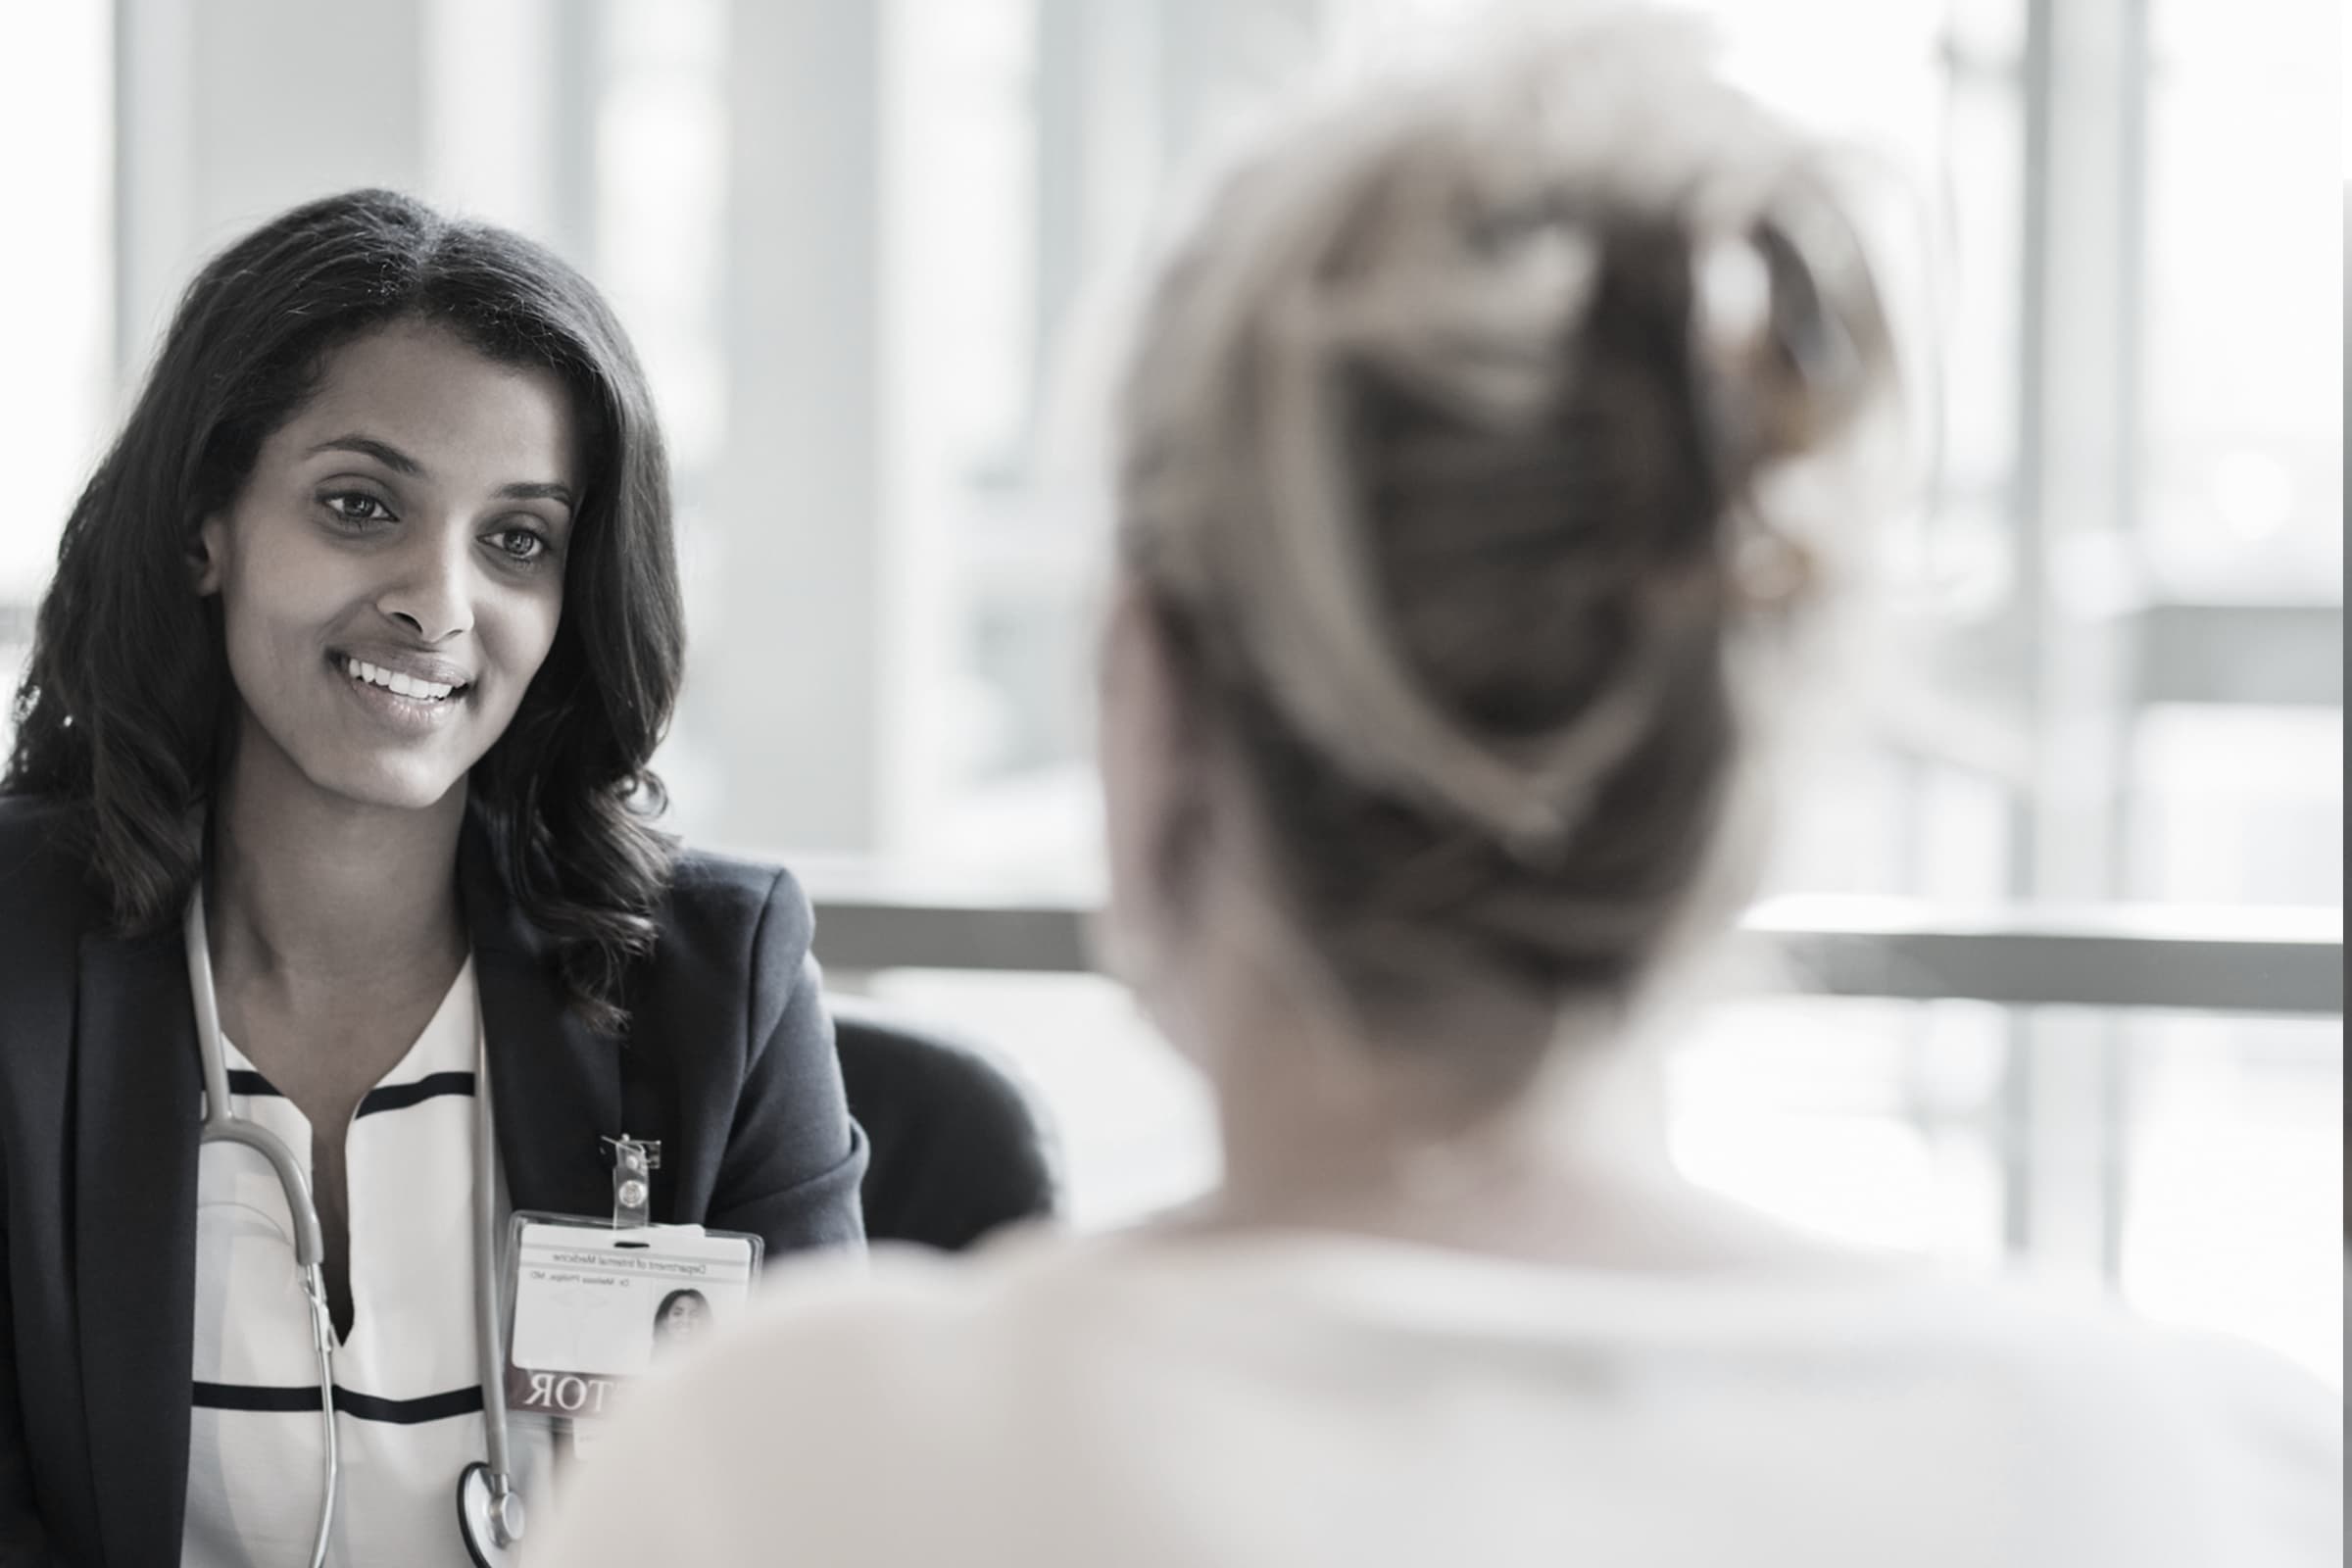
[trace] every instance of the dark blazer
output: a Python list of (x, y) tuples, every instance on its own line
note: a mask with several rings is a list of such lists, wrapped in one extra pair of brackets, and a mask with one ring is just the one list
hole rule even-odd
[[(0, 1564), (174, 1564), (181, 1541), (190, 1426), (200, 1069), (179, 924), (137, 938), (109, 935), (104, 901), (65, 839), (66, 811), (50, 803), (0, 796)], [(860, 1241), (858, 1188), (867, 1152), (849, 1113), (812, 960), (810, 908), (788, 872), (688, 854), (659, 917), (660, 945), (631, 987), (627, 1044), (592, 1034), (568, 1011), (547, 939), (523, 918), (470, 828), (460, 868), (484, 1021), (501, 1159), (515, 1207), (610, 1216), (612, 1190), (599, 1138), (623, 1133), (662, 1141), (654, 1218), (760, 1233), (769, 1253)]]

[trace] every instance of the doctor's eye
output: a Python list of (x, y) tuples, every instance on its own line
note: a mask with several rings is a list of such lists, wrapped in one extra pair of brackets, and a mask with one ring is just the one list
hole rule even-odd
[(519, 526), (510, 526), (499, 530), (488, 537), (501, 553), (517, 564), (537, 564), (548, 556), (552, 548), (546, 536), (535, 529)]
[(347, 525), (361, 526), (394, 519), (389, 508), (380, 498), (365, 491), (334, 491), (319, 496), (320, 503), (335, 519)]

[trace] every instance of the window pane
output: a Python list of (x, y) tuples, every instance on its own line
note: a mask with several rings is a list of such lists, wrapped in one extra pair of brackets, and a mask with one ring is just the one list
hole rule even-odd
[(2342, 1034), (2340, 1021), (2145, 1017), (2126, 1026), (2131, 1129), (2121, 1266), (2123, 1292), (2135, 1307), (2158, 1319), (2226, 1330), (2278, 1348), (2342, 1387)]
[(0, 343), (7, 346), (7, 373), (0, 376), (0, 470), (9, 476), (10, 502), (0, 513), (0, 749), (13, 737), (12, 699), (29, 649), (31, 609), (50, 572), (62, 524), (103, 444), (110, 413), (114, 261), (112, 210), (113, 105), (111, 7), (86, 4), (23, 6), (0, 9), (0, 211), (9, 214), (13, 242), (0, 248)]
[(2279, 0), (2251, 10), (2211, 0), (2162, 0), (2154, 6), (2148, 132), (2146, 427), (2143, 441), (2150, 562), (2165, 594), (2189, 600), (2340, 603), (2342, 571), (2342, 221), (2340, 157), (2343, 8), (2332, 0)]

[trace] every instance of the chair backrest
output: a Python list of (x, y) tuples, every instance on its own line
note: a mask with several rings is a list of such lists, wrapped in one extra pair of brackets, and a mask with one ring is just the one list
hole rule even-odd
[(896, 1015), (860, 998), (829, 997), (849, 1108), (867, 1135), (871, 1157), (861, 1190), (867, 1237), (960, 1250), (1005, 1223), (1053, 1215), (1058, 1200), (1052, 1143), (1042, 1114), (1012, 1075), (974, 1046)]

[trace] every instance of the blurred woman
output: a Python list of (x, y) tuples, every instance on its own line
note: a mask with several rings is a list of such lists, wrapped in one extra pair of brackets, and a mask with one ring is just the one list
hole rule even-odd
[(2217, 1565), (2334, 1562), (2337, 1449), (2331, 1402), (2252, 1352), (2189, 1344), (1808, 1240), (1675, 1178), (1634, 1031), (1749, 887), (1771, 743), (1833, 599), (1853, 504), (1835, 481), (1887, 400), (1891, 354), (1879, 297), (1820, 156), (1722, 81), (1683, 29), (1635, 17), (1591, 24), (1497, 64), (1354, 101), (1289, 134), (1228, 180), (1160, 279), (1127, 377), (1119, 490), (1123, 571), (1103, 652), (1101, 713), (1114, 955), (1153, 1017), (1214, 1088), (1226, 1157), (1221, 1188), (1184, 1217), (1114, 1238), (1004, 1244), (967, 1268), (885, 1261), (866, 1280), (813, 1276), (653, 1391), (596, 1459), (616, 1478), (561, 1523), (550, 1563), (1117, 1564), (1124, 1568), (1298, 1568), (1317, 1564)]
[[(454, 1501), (460, 1474), (506, 1435), (521, 1496), (545, 1500), (546, 1434), (485, 1423), (477, 1328), (486, 1298), (474, 1249), (511, 1208), (613, 1216), (612, 1141), (658, 1142), (650, 1217), (759, 1233), (768, 1252), (858, 1241), (862, 1146), (849, 1120), (813, 965), (808, 904), (785, 872), (681, 852), (651, 825), (661, 791), (647, 766), (679, 690), (682, 632), (665, 460), (646, 382), (616, 320), (585, 278), (521, 237), (366, 190), (291, 210), (222, 252), (190, 286), (129, 419), (70, 516), (24, 687), (0, 809), (0, 1558), (12, 1563), (297, 1564), (323, 1550), (330, 1492), (337, 1563), (467, 1564)], [(204, 1141), (200, 1047), (224, 1067), (229, 1111), (282, 1144), (295, 1179), (241, 1144)], [(315, 1207), (324, 1265), (315, 1282), (297, 1264), (302, 1206)], [(332, 1350), (332, 1416), (318, 1384)]]

